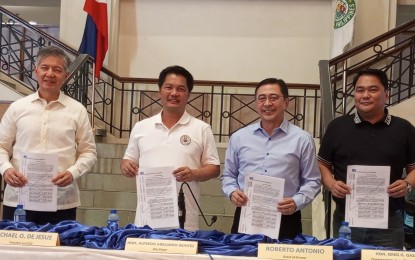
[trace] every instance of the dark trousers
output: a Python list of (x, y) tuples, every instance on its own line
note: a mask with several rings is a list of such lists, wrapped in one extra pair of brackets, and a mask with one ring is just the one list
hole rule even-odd
[[(386, 229), (369, 228), (351, 227), (352, 233), (351, 241), (354, 243), (365, 244), (369, 245), (387, 247), (391, 247), (399, 249), (402, 249), (404, 245), (404, 223), (402, 213), (400, 210), (389, 212), (388, 224), (388, 228)], [(341, 222), (345, 220), (345, 214), (343, 213), (336, 206), (333, 216), (333, 237), (338, 237), (338, 231), (340, 227)]]
[[(52, 224), (56, 224), (62, 221), (67, 220), (76, 220), (76, 208), (70, 208), (72, 209), (60, 210), (54, 212), (34, 211), (26, 210), (26, 221), (35, 223), (38, 225), (43, 225), (48, 223)], [(3, 220), (14, 220), (14, 212), (17, 207), (11, 207), (3, 205)]]
[[(282, 215), (281, 218), (281, 222), (279, 235), (278, 239), (292, 239), (297, 235), (302, 233), (301, 211), (298, 211), (291, 215)], [(234, 219), (231, 231), (231, 233), (235, 234), (238, 233), (239, 221), (240, 221), (241, 207), (237, 207), (235, 211)]]

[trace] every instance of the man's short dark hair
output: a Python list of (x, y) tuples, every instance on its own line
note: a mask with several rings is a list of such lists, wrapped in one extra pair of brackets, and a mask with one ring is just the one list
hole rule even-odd
[(258, 83), (255, 90), (255, 97), (257, 93), (257, 91), (261, 86), (269, 84), (278, 84), (280, 87), (280, 89), (284, 98), (288, 98), (288, 88), (286, 84), (282, 79), (272, 78), (267, 78)]
[(180, 75), (186, 78), (187, 87), (189, 91), (189, 94), (192, 90), (194, 85), (194, 81), (193, 77), (189, 71), (182, 67), (177, 65), (173, 65), (175, 66), (170, 66), (161, 71), (160, 76), (159, 74), (158, 84), (159, 88), (161, 88), (165, 81), (167, 75), (170, 74)]
[(359, 78), (364, 75), (372, 76), (377, 77), (383, 86), (385, 90), (388, 90), (389, 88), (389, 83), (388, 78), (385, 72), (381, 70), (377, 69), (367, 68), (369, 69), (365, 69), (358, 72), (357, 73), (353, 80), (353, 87), (356, 87), (356, 84)]
[(45, 58), (50, 56), (62, 58), (62, 59), (64, 62), (64, 68), (66, 72), (69, 72), (69, 66), (71, 62), (69, 57), (68, 56), (63, 50), (58, 47), (54, 46), (44, 46), (46, 47), (42, 47), (38, 52), (36, 59), (36, 66), (39, 66), (40, 62)]

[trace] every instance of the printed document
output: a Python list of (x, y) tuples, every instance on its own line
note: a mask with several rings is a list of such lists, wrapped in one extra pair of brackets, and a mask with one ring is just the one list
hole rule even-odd
[(57, 174), (58, 170), (57, 164), (58, 160), (57, 154), (21, 153), (21, 159), (20, 172), (28, 179), (28, 183), (20, 189), (20, 194), (19, 203), (23, 204), (25, 210), (44, 211), (57, 211), (57, 185), (52, 184), (52, 179), (55, 174)]
[(174, 167), (156, 167), (154, 168), (139, 168), (139, 172), (136, 179), (137, 189), (137, 211), (135, 225), (140, 226), (147, 225), (154, 229), (170, 229), (179, 227), (178, 212), (178, 202), (176, 185), (176, 181), (172, 172), (174, 171)]
[(346, 195), (346, 200), (345, 221), (349, 221), (349, 226), (354, 227), (375, 228), (386, 229), (388, 228), (389, 206), (389, 196), (387, 192), (387, 186), (389, 186), (390, 178), (390, 166), (373, 166), (349, 165), (347, 169), (347, 185), (351, 187), (351, 194)]
[(250, 173), (245, 178), (244, 193), (248, 196), (248, 201), (247, 205), (242, 207), (239, 227), (237, 232), (249, 234), (263, 234), (274, 239), (278, 239), (281, 220), (281, 213), (277, 211), (277, 203), (283, 199), (284, 187), (284, 179), (257, 174)]

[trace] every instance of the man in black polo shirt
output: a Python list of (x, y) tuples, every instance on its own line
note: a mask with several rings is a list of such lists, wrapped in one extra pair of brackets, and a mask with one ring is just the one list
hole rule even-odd
[[(333, 217), (333, 236), (337, 237), (341, 221), (344, 221), (345, 209), (345, 200), (346, 194), (350, 194), (351, 189), (346, 183), (347, 165), (390, 166), (390, 184), (387, 188), (389, 198), (389, 214), (388, 229), (362, 228), (352, 228), (352, 241), (358, 243), (399, 248), (403, 249), (404, 235), (402, 211), (405, 201), (405, 196), (415, 185), (415, 129), (413, 125), (404, 119), (390, 115), (385, 107), (385, 103), (389, 96), (387, 75), (383, 71), (374, 69), (366, 69), (358, 73), (353, 82), (355, 89), (354, 98), (357, 112), (353, 115), (348, 115), (334, 119), (329, 125), (323, 138), (318, 156), (318, 160), (324, 186), (330, 191), (336, 204), (336, 208)], [(404, 169), (406, 169), (407, 175), (403, 180)]]

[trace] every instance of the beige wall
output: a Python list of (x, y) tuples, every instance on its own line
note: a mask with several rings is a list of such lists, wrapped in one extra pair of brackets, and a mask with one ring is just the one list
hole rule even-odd
[[(38, 25), (59, 26), (60, 14), (60, 10), (59, 6), (36, 6), (36, 2), (31, 6), (24, 6), (26, 5), (18, 6), (10, 5), (12, 1), (8, 1), (8, 3), (1, 3), (5, 1), (0, 1), (0, 5), (1, 5), (12, 13), (16, 14), (20, 17), (29, 22), (34, 20)], [(14, 3), (18, 5), (23, 3)]]
[[(364, 43), (394, 28), (396, 23), (396, 18), (397, 0), (378, 0), (364, 1), (360, 0), (358, 3), (356, 14), (354, 38), (348, 49), (351, 49)], [(373, 51), (363, 52), (350, 60), (351, 64), (361, 61), (368, 56), (373, 55)], [(394, 42), (385, 42), (382, 46), (384, 49), (389, 46), (394, 44)]]
[(390, 113), (397, 116), (401, 117), (407, 120), (413, 124), (415, 127), (415, 115), (414, 111), (415, 103), (415, 98), (413, 98), (406, 100), (396, 105), (392, 106), (388, 108)]
[(357, 46), (390, 30), (395, 28), (397, 0), (377, 0), (365, 1), (359, 0), (356, 13), (354, 40), (352, 46)]
[[(186, 0), (160, 0), (156, 1), (146, 0), (125, 0), (112, 2), (110, 11), (111, 21), (111, 33), (109, 67), (123, 76), (138, 77), (156, 77), (163, 67), (173, 64), (180, 64), (189, 68), (197, 79), (214, 80), (257, 81), (270, 76), (281, 77), (288, 82), (305, 83), (318, 83), (319, 79), (317, 66), (319, 59), (328, 59), (330, 42), (331, 0), (278, 1), (258, 0), (254, 2), (246, 0), (208, 1)], [(78, 49), (85, 21), (85, 14), (81, 12), (83, 0), (62, 1), (61, 16), (61, 40)]]
[[(163, 67), (173, 64), (179, 64), (188, 68), (194, 75), (196, 79), (242, 81), (257, 81), (270, 76), (280, 77), (291, 83), (319, 83), (318, 60), (329, 59), (330, 37), (334, 14), (335, 0), (281, 0), (277, 1), (261, 0), (252, 1), (246, 0), (209, 1), (187, 0), (112, 0), (109, 7), (110, 47), (105, 65), (121, 76), (155, 78)], [(352, 48), (395, 27), (397, 0), (358, 1), (355, 35)], [(61, 12), (61, 40), (78, 49), (84, 27), (86, 14), (82, 10), (84, 0), (62, 1)]]

